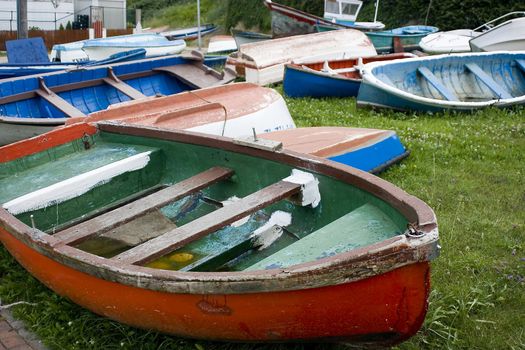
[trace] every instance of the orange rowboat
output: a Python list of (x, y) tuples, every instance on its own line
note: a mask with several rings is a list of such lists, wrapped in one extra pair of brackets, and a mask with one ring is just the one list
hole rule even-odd
[(320, 158), (292, 153), (270, 143), (263, 149), (235, 144), (228, 138), (111, 123), (87, 124), (81, 123), (0, 148), (0, 169), (5, 176), (0, 180), (0, 240), (11, 254), (35, 277), (59, 294), (96, 313), (133, 326), (187, 337), (228, 341), (280, 342), (285, 341), (345, 341), (380, 344), (402, 341), (417, 332), (425, 316), (429, 291), (429, 261), (438, 255), (438, 231), (434, 213), (425, 203), (373, 175)]

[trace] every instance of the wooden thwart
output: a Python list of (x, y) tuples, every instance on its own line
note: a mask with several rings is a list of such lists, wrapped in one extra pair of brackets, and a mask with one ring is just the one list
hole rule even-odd
[(139, 91), (135, 89), (129, 85), (121, 81), (114, 73), (113, 69), (110, 66), (108, 69), (108, 77), (102, 79), (105, 83), (113, 87), (124, 94), (135, 100), (148, 97)]
[(233, 175), (233, 171), (229, 169), (220, 167), (214, 167), (169, 187), (99, 216), (67, 229), (59, 232), (54, 235), (60, 244), (77, 244), (96, 234), (101, 233), (121, 225), (149, 212), (164, 206), (171, 202), (182, 198), (220, 181), (228, 178)]
[(194, 88), (203, 88), (217, 85), (223, 78), (223, 76), (214, 70), (199, 63), (200, 64), (180, 64), (171, 66), (155, 68), (154, 71), (161, 72), (166, 72), (176, 77), (188, 85)]
[(39, 80), (39, 89), (35, 90), (36, 95), (37, 95), (44, 99), (69, 117), (86, 117), (86, 115), (63, 99), (48, 88), (45, 84), (44, 79), (40, 77)]
[(480, 68), (476, 63), (468, 63), (464, 65), (471, 73), (475, 75), (478, 79), (501, 99), (509, 99), (513, 97), (509, 93)]
[(446, 99), (450, 101), (459, 101), (455, 94), (449, 90), (446, 86), (439, 81), (437, 77), (433, 74), (431, 70), (425, 67), (418, 67), (418, 71), (428, 82), (431, 85)]
[(280, 181), (256, 192), (200, 218), (166, 233), (143, 244), (135, 247), (113, 258), (125, 263), (132, 264), (145, 264), (157, 258), (219, 229), (259, 210), (283, 199), (298, 193), (302, 185), (284, 181)]

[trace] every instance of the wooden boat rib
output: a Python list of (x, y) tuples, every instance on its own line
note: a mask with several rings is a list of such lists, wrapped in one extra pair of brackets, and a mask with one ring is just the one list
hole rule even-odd
[[(173, 56), (153, 59), (147, 59), (113, 65), (83, 68), (78, 70), (44, 74), (40, 76), (32, 76), (5, 80), (0, 82), (0, 144), (9, 143), (41, 133), (43, 124), (53, 126), (62, 125), (69, 118), (84, 117), (90, 113), (105, 109), (112, 104), (161, 95), (170, 95), (183, 91), (232, 82), (236, 75), (227, 69), (221, 73), (211, 69), (192, 57), (181, 57)], [(30, 124), (36, 120), (34, 127)]]
[(490, 106), (503, 107), (525, 104), (525, 57), (523, 53), (498, 52), (494, 53), (470, 53), (423, 57), (391, 62), (378, 62), (365, 65), (363, 72), (363, 81), (359, 92), (357, 106), (386, 107), (402, 110), (415, 110), (435, 112), (446, 110), (462, 110), (466, 111)]
[(397, 59), (412, 58), (417, 56), (409, 53), (400, 53), (359, 58), (337, 60), (329, 60), (299, 64), (293, 62), (285, 66), (283, 85), (283, 89), (286, 95), (290, 97), (340, 97), (357, 96), (362, 78), (360, 70), (360, 65), (379, 61), (388, 61)]
[[(0, 164), (3, 184), (35, 178), (27, 187), (2, 187), (0, 216), (0, 239), (8, 251), (33, 275), (56, 292), (97, 313), (134, 326), (190, 337), (220, 340), (253, 341), (343, 340), (380, 343), (401, 341), (414, 334), (424, 320), (429, 290), (429, 260), (436, 256), (438, 235), (435, 214), (423, 202), (374, 176), (318, 158), (281, 151), (262, 150), (235, 144), (224, 138), (107, 123), (68, 126), (0, 149)], [(114, 238), (134, 241), (127, 249), (97, 254), (89, 244), (94, 238)], [(48, 165), (38, 161), (40, 154), (56, 154), (56, 158)], [(227, 246), (205, 245), (210, 235)], [(206, 256), (198, 255), (196, 246), (211, 248)], [(46, 168), (57, 168), (60, 164), (71, 165), (53, 173), (46, 172)], [(163, 265), (166, 252), (175, 266)], [(11, 165), (22, 160), (25, 165), (24, 171)], [(231, 200), (231, 194), (237, 194), (241, 199)], [(53, 192), (54, 200), (45, 196)]]

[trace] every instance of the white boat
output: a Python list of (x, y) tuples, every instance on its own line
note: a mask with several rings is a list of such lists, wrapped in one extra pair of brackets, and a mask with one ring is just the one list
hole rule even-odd
[(108, 109), (93, 113), (86, 118), (70, 118), (66, 124), (81, 122), (94, 122), (104, 120), (122, 120), (127, 123), (138, 124), (166, 128), (183, 129), (215, 135), (231, 137), (246, 137), (255, 134), (262, 134), (296, 127), (282, 96), (274, 90), (247, 83), (237, 83), (180, 93), (175, 95), (143, 100), (130, 101), (112, 106)]
[(283, 79), (285, 64), (293, 62), (298, 63), (306, 63), (314, 61), (343, 59), (347, 58), (375, 56), (377, 53), (372, 43), (364, 33), (353, 29), (340, 30), (289, 37), (242, 45), (237, 53), (229, 57), (227, 63), (235, 65), (239, 74), (244, 74), (246, 81), (261, 85), (279, 82)]
[(232, 36), (226, 35), (216, 35), (210, 38), (207, 50), (207, 54), (211, 54), (230, 53), (237, 50), (237, 46), (235, 40)]
[(372, 22), (362, 22), (356, 21), (360, 10), (362, 6), (362, 1), (358, 0), (325, 0), (324, 18), (336, 23), (342, 24), (359, 30), (370, 31), (383, 30), (386, 26), (381, 22), (377, 21), (377, 12), (379, 4), (379, 0), (377, 0), (375, 5), (376, 9), (374, 21)]
[[(441, 54), (465, 52), (476, 51), (525, 50), (523, 42), (525, 38), (525, 21), (509, 20), (495, 27), (493, 26), (504, 19), (515, 16), (525, 16), (525, 12), (519, 11), (509, 13), (494, 19), (474, 29), (459, 29), (450, 31), (434, 33), (422, 38), (419, 44), (423, 51), (430, 54)], [(481, 49), (481, 46), (487, 47), (487, 50)], [(474, 46), (471, 50), (471, 41)]]
[(525, 17), (509, 20), (481, 34), (470, 40), (469, 44), (472, 52), (489, 51), (520, 51), (525, 50)]
[(137, 48), (142, 48), (146, 50), (146, 57), (150, 57), (171, 54), (177, 54), (183, 51), (186, 46), (185, 40), (169, 40), (162, 35), (158, 34), (138, 34), (118, 36), (105, 38), (86, 40), (83, 45), (82, 50), (86, 53), (90, 60), (99, 60), (104, 59), (114, 54)]
[(74, 42), (69, 43), (53, 45), (50, 55), (50, 61), (54, 62), (71, 63), (77, 63), (82, 62), (90, 60), (89, 59), (88, 55), (82, 50), (85, 40)]

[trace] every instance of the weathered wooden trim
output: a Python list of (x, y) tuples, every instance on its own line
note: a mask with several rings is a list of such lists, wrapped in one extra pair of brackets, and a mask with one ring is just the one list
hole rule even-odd
[[(213, 86), (215, 82), (219, 81), (224, 77), (220, 73), (200, 63), (194, 63), (182, 64), (171, 66), (159, 67), (152, 70), (156, 72), (165, 72), (175, 77), (186, 84), (195, 88), (203, 88)], [(210, 79), (206, 79), (209, 74), (213, 77)]]
[(230, 204), (219, 209), (209, 214), (196, 219), (191, 222), (144, 243), (118, 255), (113, 258), (121, 263), (130, 264), (145, 264), (182, 246), (198, 239), (259, 210), (265, 207), (297, 193), (301, 190), (301, 185), (284, 181), (280, 181)]
[(144, 215), (173, 201), (177, 200), (227, 178), (233, 175), (233, 171), (229, 169), (219, 167), (215, 167), (189, 178), (167, 188), (142, 198), (77, 225), (56, 233), (54, 237), (61, 244), (77, 244), (87, 239), (96, 234), (104, 232), (130, 221), (139, 216)]
[(116, 76), (112, 68), (113, 67), (108, 67), (107, 71), (108, 73), (108, 77), (102, 79), (105, 83), (111, 86), (134, 100), (138, 99), (142, 99), (147, 97), (139, 91), (135, 89), (129, 85), (123, 82)]
[(0, 98), (0, 105), (11, 103), (33, 98), (37, 96), (36, 92), (33, 90), (34, 91), (25, 92), (8, 96)]

